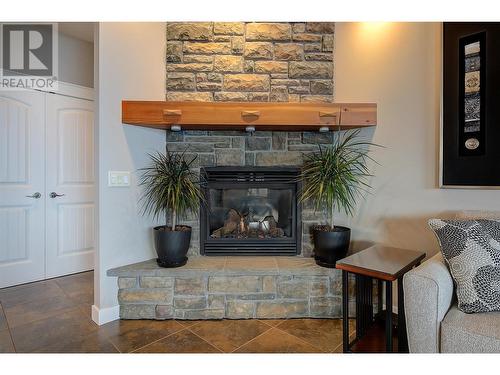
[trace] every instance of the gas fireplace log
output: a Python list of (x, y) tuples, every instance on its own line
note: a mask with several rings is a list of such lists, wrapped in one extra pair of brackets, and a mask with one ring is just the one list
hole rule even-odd
[(227, 217), (224, 223), (224, 226), (213, 231), (211, 235), (212, 238), (234, 237), (239, 238), (264, 238), (268, 237), (275, 238), (279, 238), (284, 236), (284, 232), (282, 228), (279, 228), (276, 219), (271, 215), (267, 216), (261, 221), (257, 222), (257, 227), (251, 227), (247, 221), (248, 213), (243, 214), (235, 209), (230, 209), (227, 214)]
[(234, 209), (230, 209), (228, 212), (227, 217), (224, 223), (224, 226), (220, 228), (213, 231), (211, 237), (215, 238), (219, 238), (227, 236), (232, 234), (236, 232), (240, 226), (244, 217), (238, 211)]

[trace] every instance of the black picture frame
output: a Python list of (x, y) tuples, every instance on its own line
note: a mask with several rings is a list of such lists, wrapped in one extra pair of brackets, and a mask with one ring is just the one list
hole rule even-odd
[[(477, 188), (498, 188), (500, 184), (500, 23), (462, 22), (443, 23), (443, 87), (442, 124), (440, 142), (440, 187)], [(480, 44), (479, 53), (480, 62), (479, 75), (479, 126), (477, 131), (472, 131), (473, 127), (469, 127), (465, 132), (465, 46), (478, 40)], [(466, 142), (472, 138), (478, 140), (478, 147), (467, 147)]]

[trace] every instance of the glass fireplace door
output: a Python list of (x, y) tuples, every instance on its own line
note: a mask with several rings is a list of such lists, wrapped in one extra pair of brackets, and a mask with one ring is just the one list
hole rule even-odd
[(201, 208), (200, 235), (200, 249), (202, 255), (295, 255), (300, 253), (301, 235), (301, 222), (300, 209), (297, 203), (297, 192), (299, 188), (297, 177), (299, 172), (298, 168), (252, 167), (207, 167), (202, 170), (206, 178), (204, 189), (206, 204)]
[(262, 239), (292, 237), (294, 206), (292, 202), (295, 194), (291, 189), (264, 187), (248, 187), (244, 188), (213, 188), (209, 190), (209, 234), (211, 238)]

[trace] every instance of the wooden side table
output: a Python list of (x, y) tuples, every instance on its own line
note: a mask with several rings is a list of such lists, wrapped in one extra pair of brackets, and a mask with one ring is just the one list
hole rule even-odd
[[(373, 279), (378, 279), (378, 311), (382, 317), (382, 295), (383, 285), (385, 281), (385, 294), (386, 300), (385, 323), (386, 352), (393, 352), (392, 331), (392, 300), (392, 282), (397, 280), (398, 288), (398, 352), (407, 352), (407, 341), (404, 311), (404, 302), (402, 278), (405, 273), (414, 267), (419, 265), (426, 255), (424, 252), (414, 251), (379, 245), (375, 245), (362, 251), (337, 261), (336, 268), (342, 270), (342, 280), (343, 290), (342, 294), (343, 308), (343, 353), (349, 352), (353, 344), (363, 337), (373, 322)], [(349, 342), (348, 306), (349, 302), (348, 277), (350, 272), (356, 275), (356, 338), (353, 342)]]

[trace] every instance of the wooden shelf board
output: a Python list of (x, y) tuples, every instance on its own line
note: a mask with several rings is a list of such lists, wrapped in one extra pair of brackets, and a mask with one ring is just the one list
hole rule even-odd
[(254, 126), (256, 130), (317, 131), (321, 127), (328, 127), (333, 130), (376, 126), (376, 104), (368, 103), (280, 103), (258, 102), (190, 102), (142, 101), (122, 101), (122, 122), (126, 124), (163, 129), (169, 129), (173, 125), (180, 125), (183, 129), (194, 130), (243, 130), (249, 125)]

